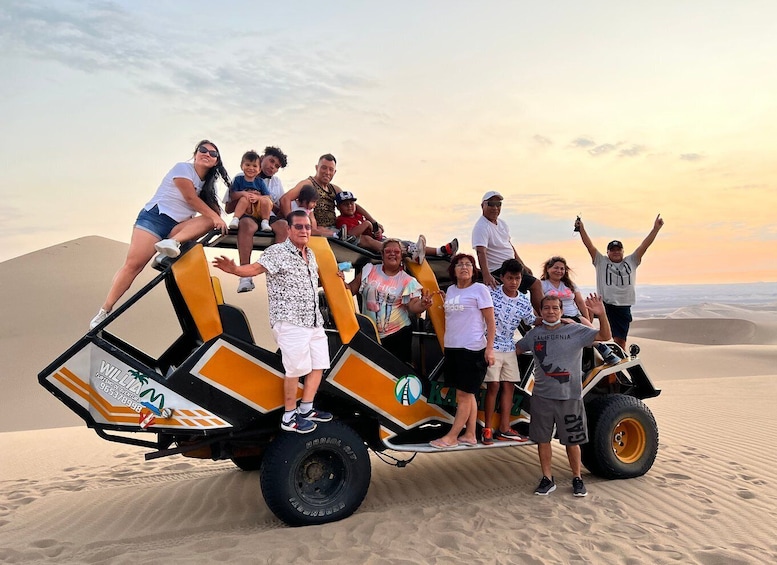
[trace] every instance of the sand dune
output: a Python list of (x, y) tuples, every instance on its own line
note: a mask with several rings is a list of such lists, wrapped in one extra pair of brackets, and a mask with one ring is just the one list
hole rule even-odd
[[(711, 304), (684, 309), (667, 318), (636, 321), (631, 340), (640, 344), (646, 369), (663, 394), (647, 401), (659, 425), (661, 448), (652, 470), (642, 478), (609, 482), (584, 473), (590, 494), (583, 500), (568, 494), (570, 476), (561, 447), (555, 444), (553, 462), (559, 489), (547, 498), (531, 494), (540, 474), (534, 447), (470, 452), (422, 454), (406, 468), (389, 467), (373, 456), (373, 481), (363, 505), (352, 517), (329, 525), (289, 530), (272, 515), (261, 498), (258, 474), (239, 471), (232, 464), (175, 457), (145, 462), (142, 449), (103, 441), (37, 384), (36, 374), (83, 333), (127, 247), (101, 238), (83, 238), (0, 264), (4, 292), (0, 328), (4, 397), (0, 426), (0, 559), (4, 563), (280, 563), (317, 561), (327, 563), (679, 563), (765, 563), (777, 561), (777, 457), (774, 453), (772, 408), (777, 400), (776, 314)], [(259, 341), (268, 339), (262, 312), (263, 292), (235, 295), (233, 278), (222, 277), (228, 300), (247, 308)]]

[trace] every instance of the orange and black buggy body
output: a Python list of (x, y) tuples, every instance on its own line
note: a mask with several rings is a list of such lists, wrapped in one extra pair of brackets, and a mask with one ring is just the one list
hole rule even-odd
[[(159, 274), (39, 374), (39, 382), (77, 414), (104, 439), (147, 448), (146, 459), (177, 455), (217, 460), (230, 459), (244, 471), (258, 471), (264, 497), (270, 509), (289, 525), (319, 524), (345, 518), (357, 510), (368, 491), (371, 471), (370, 449), (403, 467), (418, 453), (437, 452), (427, 442), (444, 434), (453, 422), (456, 392), (444, 384), (442, 341), (445, 321), (441, 294), (435, 292), (431, 309), (414, 322), (413, 366), (404, 363), (383, 348), (372, 320), (358, 313), (353, 298), (338, 275), (338, 262), (379, 262), (379, 257), (345, 242), (312, 236), (310, 244), (318, 260), (321, 281), (320, 306), (325, 317), (331, 360), (316, 398), (317, 405), (335, 415), (333, 422), (319, 424), (314, 432), (305, 435), (281, 431), (279, 425), (283, 407), (283, 369), (280, 353), (257, 346), (243, 310), (224, 302), (219, 280), (211, 275), (204, 247), (235, 248), (235, 232), (225, 235), (209, 234), (200, 243), (185, 245), (180, 256), (155, 265)], [(635, 351), (628, 355), (612, 344), (622, 361), (605, 366), (593, 348), (584, 355), (584, 394), (589, 423), (590, 443), (583, 445), (583, 462), (590, 472), (606, 478), (628, 478), (644, 475), (651, 467), (658, 450), (658, 431), (654, 418), (642, 400), (658, 395)], [(157, 353), (149, 353), (111, 332), (111, 326), (157, 288), (164, 288), (181, 331)], [(512, 427), (525, 433), (530, 419), (534, 364), (529, 354), (519, 355), (522, 378), (513, 389)], [(408, 264), (408, 271), (428, 290), (436, 291), (447, 284), (447, 259), (432, 257), (420, 265)], [(516, 448), (516, 442), (500, 441), (491, 444), (457, 448), (470, 450)], [(270, 236), (256, 235), (253, 247), (261, 251), (271, 243)], [(494, 427), (497, 421), (484, 423), (482, 410), (478, 425)]]

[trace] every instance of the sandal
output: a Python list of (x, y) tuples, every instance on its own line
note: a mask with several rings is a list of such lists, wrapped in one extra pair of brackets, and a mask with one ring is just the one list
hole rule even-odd
[(458, 442), (450, 444), (443, 442), (442, 439), (437, 439), (429, 442), (429, 445), (437, 449), (449, 449), (453, 448), (458, 447), (459, 443)]

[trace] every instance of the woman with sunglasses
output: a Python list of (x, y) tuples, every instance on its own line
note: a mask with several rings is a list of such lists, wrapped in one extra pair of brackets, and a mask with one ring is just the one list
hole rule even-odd
[(477, 395), (484, 380), (488, 366), (494, 365), (494, 353), (495, 323), (493, 303), (488, 287), (475, 281), (477, 272), (475, 258), (467, 254), (457, 254), (450, 260), (449, 275), (455, 283), (448, 288), (445, 298), (444, 373), (446, 384), (453, 386), (456, 390), (457, 409), (451, 429), (441, 438), (431, 441), (430, 445), (438, 449), (454, 448), (460, 445), (473, 446), (477, 444)]
[(177, 163), (162, 180), (155, 194), (140, 212), (134, 225), (129, 248), (124, 264), (115, 275), (111, 287), (103, 305), (90, 323), (90, 328), (94, 328), (106, 318), (116, 303), (129, 288), (134, 280), (156, 252), (171, 257), (177, 257), (180, 253), (179, 247), (181, 242), (197, 239), (212, 229), (218, 229), (225, 233), (227, 226), (221, 216), (221, 210), (216, 195), (215, 184), (218, 176), (229, 186), (231, 181), (224, 167), (217, 146), (208, 140), (201, 140), (193, 152), (193, 161)]
[(424, 292), (416, 279), (405, 272), (403, 262), (403, 246), (399, 239), (387, 239), (382, 242), (381, 254), (383, 262), (378, 265), (367, 264), (348, 286), (353, 294), (360, 293), (362, 298), (362, 312), (375, 322), (382, 345), (405, 363), (412, 363), (412, 330), (410, 314), (417, 315), (429, 308), (433, 302), (428, 292)]

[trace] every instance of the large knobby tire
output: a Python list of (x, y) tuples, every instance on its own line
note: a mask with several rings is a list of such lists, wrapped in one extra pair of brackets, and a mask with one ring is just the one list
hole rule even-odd
[(303, 434), (282, 431), (267, 448), (260, 473), (261, 487), (265, 501), (272, 512), (288, 525), (295, 526), (328, 523), (350, 516), (361, 504), (368, 490), (371, 474), (371, 465), (366, 445), (349, 426), (336, 422), (320, 423), (314, 432)]
[(586, 468), (593, 474), (609, 479), (617, 479), (632, 478), (644, 475), (652, 466), (658, 452), (658, 429), (652, 413), (642, 401), (634, 397), (618, 394), (612, 394), (595, 399), (586, 405), (588, 423), (589, 443), (582, 445), (582, 461)]

